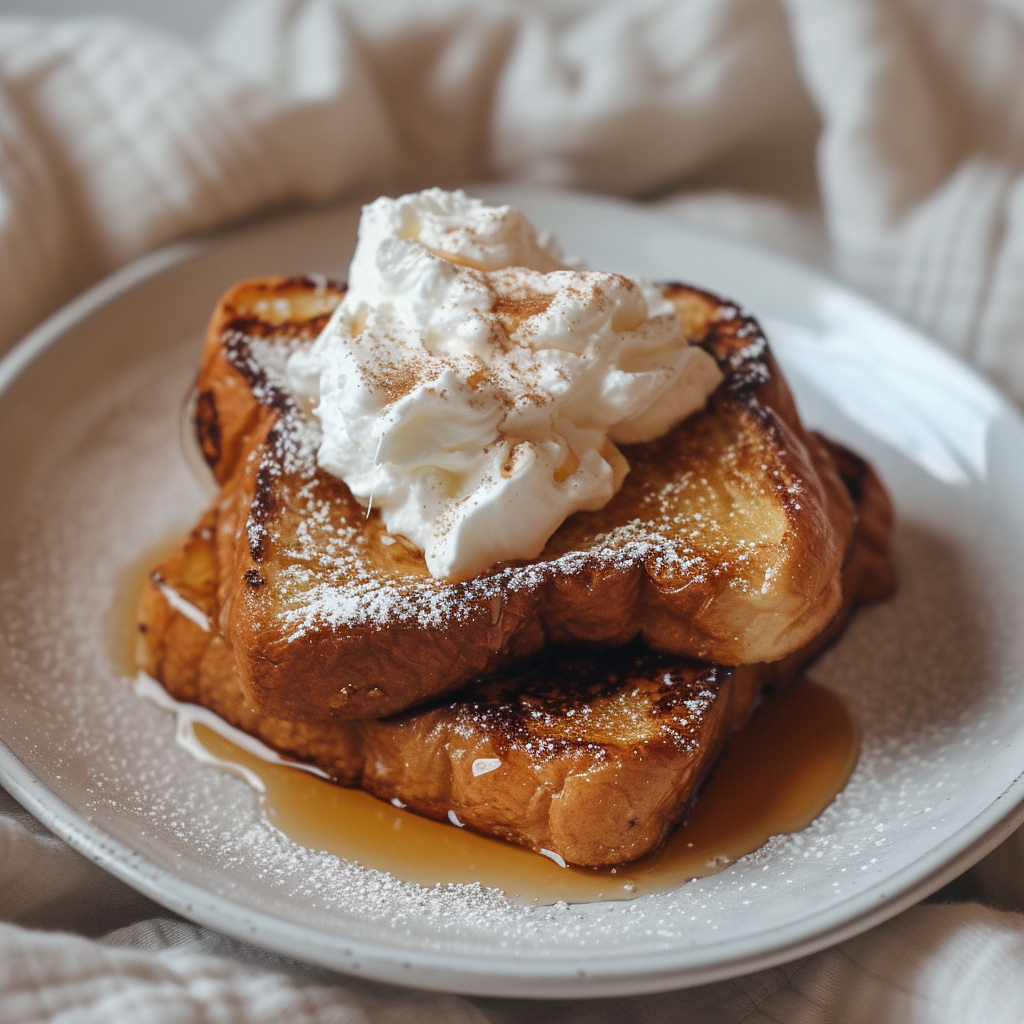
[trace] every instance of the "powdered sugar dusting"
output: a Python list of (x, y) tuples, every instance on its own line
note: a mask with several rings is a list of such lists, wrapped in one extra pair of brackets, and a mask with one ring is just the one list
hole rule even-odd
[[(713, 573), (729, 571), (739, 578), (742, 568), (758, 555), (761, 541), (772, 543), (774, 536), (744, 538), (722, 528), (714, 508), (690, 497), (688, 506), (680, 508), (680, 496), (702, 490), (693, 486), (700, 469), (680, 473), (635, 499), (639, 513), (589, 537), (580, 549), (555, 538), (538, 561), (503, 566), (465, 582), (451, 583), (428, 576), (400, 575), (380, 571), (366, 550), (378, 542), (363, 529), (371, 509), (340, 520), (335, 511), (337, 488), (325, 489), (323, 472), (315, 465), (320, 436), (319, 422), (302, 400), (286, 389), (274, 394), (281, 412), (259, 470), (269, 485), (288, 476), (288, 534), (275, 522), (266, 523), (258, 506), (245, 524), (253, 552), (260, 551), (267, 536), (279, 546), (279, 563), (287, 567), (274, 578), (283, 610), (281, 618), (292, 641), (320, 628), (412, 624), (433, 630), (468, 621), (482, 608), (516, 595), (536, 593), (553, 582), (587, 573), (618, 573), (643, 565), (650, 573), (701, 584)], [(798, 497), (802, 488), (798, 477), (787, 482), (787, 493)], [(270, 364), (254, 370), (260, 377), (273, 378)], [(747, 584), (737, 577), (733, 585), (739, 589)], [(765, 518), (779, 515), (773, 508)], [(769, 478), (766, 491), (775, 485)], [(396, 538), (386, 537), (389, 547)]]

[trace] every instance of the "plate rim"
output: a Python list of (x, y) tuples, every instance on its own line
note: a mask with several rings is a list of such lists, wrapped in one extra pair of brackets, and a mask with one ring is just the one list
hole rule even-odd
[[(1024, 770), (989, 804), (941, 842), (892, 875), (827, 908), (802, 917), (782, 929), (765, 929), (751, 936), (636, 957), (585, 954), (557, 958), (534, 956), (496, 959), (418, 950), (324, 933), (251, 907), (174, 876), (82, 816), (39, 780), (0, 738), (0, 783), (25, 808), (76, 851), (159, 904), (215, 931), (322, 967), (383, 982), (467, 995), (530, 998), (591, 998), (648, 993), (706, 984), (769, 968), (820, 951), (886, 921), (936, 891), (985, 856), (1024, 822)], [(0, 358), (0, 402), (22, 374), (72, 328), (137, 286), (235, 236), (316, 212), (316, 206), (277, 214), (160, 247), (107, 276), (52, 314)], [(932, 355), (950, 361), (990, 394), (998, 409), (1024, 425), (1019, 409), (973, 366), (885, 308), (825, 274), (767, 248), (700, 227), (667, 220), (679, 231), (759, 255), (823, 285), (843, 292), (927, 343)], [(660, 221), (669, 219), (665, 213), (610, 196), (513, 182), (466, 185), (468, 191), (531, 194), (584, 208), (594, 205)], [(349, 201), (322, 205), (324, 211), (351, 206)]]

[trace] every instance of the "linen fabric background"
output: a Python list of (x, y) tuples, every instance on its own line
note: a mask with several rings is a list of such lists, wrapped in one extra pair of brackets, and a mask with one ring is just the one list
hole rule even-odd
[[(1020, 401), (1024, 395), (1024, 0), (550, 0), (242, 0), (202, 46), (115, 19), (0, 18), (0, 352), (84, 287), (135, 256), (173, 239), (292, 205), (494, 177), (554, 183), (635, 197), (680, 217), (754, 240), (825, 268), (908, 319), (975, 363)], [(86, 862), (0, 793), (0, 1021), (21, 1022), (464, 1021), (949, 1022), (1018, 1020), (1024, 999), (1024, 840), (1020, 832), (935, 900), (836, 948), (776, 969), (704, 988), (640, 998), (541, 1004), (438, 996), (354, 981), (274, 957), (176, 919)]]

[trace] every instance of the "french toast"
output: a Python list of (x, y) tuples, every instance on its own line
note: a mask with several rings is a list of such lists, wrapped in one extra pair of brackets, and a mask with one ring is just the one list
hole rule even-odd
[(345, 290), (322, 279), (270, 278), (241, 283), (224, 295), (210, 323), (197, 384), (196, 427), (202, 449), (222, 490), (217, 510), (218, 630), (234, 653), (242, 693), (258, 714), (293, 721), (324, 722), (389, 716), (503, 670), (552, 645), (621, 647), (635, 641), (668, 654), (730, 667), (777, 661), (799, 652), (833, 622), (842, 602), (842, 567), (850, 558), (858, 521), (854, 505), (823, 442), (803, 429), (787, 387), (755, 321), (715, 296), (684, 285), (667, 285), (688, 337), (714, 356), (725, 378), (703, 411), (692, 415), (656, 441), (622, 448), (631, 468), (617, 495), (600, 511), (575, 513), (563, 523), (534, 562), (500, 564), (466, 583), (432, 578), (421, 555), (354, 499), (345, 484), (317, 467), (318, 426), (310, 409), (290, 396), (284, 364), (291, 351), (313, 342)]
[(475, 682), (459, 692), (387, 719), (325, 723), (298, 722), (268, 716), (246, 699), (231, 648), (218, 633), (217, 512), (215, 508), (149, 578), (140, 613), (140, 667), (179, 701), (201, 704), (288, 756), (317, 765), (341, 785), (356, 786), (437, 820), (451, 820), (581, 866), (621, 864), (656, 849), (683, 815), (728, 738), (752, 714), (764, 686), (787, 683), (842, 628), (855, 601), (884, 597), (894, 585), (888, 547), (892, 513), (883, 487), (865, 462), (836, 445), (827, 445), (857, 509), (856, 538), (841, 574), (842, 603), (838, 614), (810, 642), (777, 663), (726, 667), (636, 649), (551, 651), (512, 674)]

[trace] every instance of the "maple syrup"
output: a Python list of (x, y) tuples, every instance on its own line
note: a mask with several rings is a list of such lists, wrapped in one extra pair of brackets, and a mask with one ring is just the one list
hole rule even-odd
[(422, 817), (379, 800), (359, 790), (345, 789), (290, 766), (272, 763), (242, 749), (201, 722), (193, 725), (197, 740), (221, 765), (245, 768), (262, 780), (264, 813), (274, 826), (300, 845), (330, 853), (426, 886), (476, 882), (503, 890), (515, 902), (541, 905), (561, 901), (576, 903), (628, 899), (648, 893), (668, 891), (689, 880), (721, 871), (736, 859), (761, 847), (770, 836), (799, 830), (812, 822), (844, 786), (857, 760), (858, 732), (841, 698), (822, 686), (803, 678), (787, 690), (769, 695), (751, 722), (731, 740), (686, 820), (656, 853), (613, 869), (563, 868), (547, 858), (506, 842)]
[[(636, 861), (610, 869), (567, 868), (523, 848), (449, 824), (426, 819), (357, 790), (343, 788), (286, 763), (273, 763), (240, 747), (202, 722), (191, 722), (192, 733), (209, 758), (227, 770), (260, 781), (264, 814), (275, 827), (302, 846), (336, 855), (425, 886), (475, 882), (500, 889), (515, 902), (537, 905), (621, 900), (672, 889), (689, 880), (717, 873), (739, 858), (760, 848), (771, 836), (798, 831), (812, 822), (844, 787), (856, 763), (859, 745), (858, 730), (841, 698), (804, 677), (785, 690), (768, 694), (748, 725), (732, 737), (685, 821), (658, 851)], [(176, 545), (166, 544), (149, 552), (127, 576), (117, 612), (118, 628), (114, 643), (119, 663), (135, 675), (136, 612), (148, 572)]]

